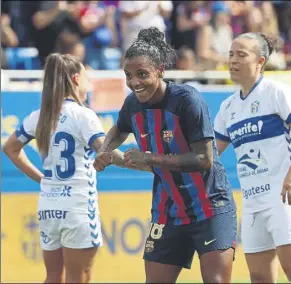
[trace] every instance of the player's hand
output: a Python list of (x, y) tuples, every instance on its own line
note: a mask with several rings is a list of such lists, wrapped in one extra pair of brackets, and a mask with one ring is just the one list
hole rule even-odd
[(95, 160), (93, 164), (94, 168), (99, 172), (104, 170), (107, 166), (113, 164), (114, 162), (114, 156), (112, 152), (99, 152), (101, 153), (97, 153)]
[(130, 167), (134, 167), (136, 168), (148, 166), (147, 162), (146, 162), (145, 158), (147, 154), (138, 150), (138, 149), (133, 148), (128, 150), (124, 153), (124, 158), (125, 166)]
[(283, 203), (286, 203), (286, 198), (287, 200), (289, 205), (291, 205), (291, 180), (290, 169), (284, 181), (283, 186), (282, 193), (281, 191), (282, 199)]

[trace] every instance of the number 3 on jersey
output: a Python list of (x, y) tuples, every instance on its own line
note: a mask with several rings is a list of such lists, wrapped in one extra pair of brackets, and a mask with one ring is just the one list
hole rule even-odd
[(60, 147), (60, 145), (61, 141), (62, 141), (64, 145), (64, 149), (60, 152), (60, 162), (64, 165), (63, 170), (60, 164), (56, 166), (55, 170), (56, 176), (59, 180), (66, 180), (73, 176), (75, 172), (75, 160), (73, 156), (75, 149), (75, 142), (74, 137), (70, 134), (66, 132), (59, 132), (55, 134), (54, 146)]

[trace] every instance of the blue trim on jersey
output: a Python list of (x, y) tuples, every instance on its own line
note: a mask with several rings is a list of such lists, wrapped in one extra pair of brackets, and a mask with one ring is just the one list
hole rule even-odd
[(228, 137), (223, 135), (216, 131), (214, 131), (215, 135), (216, 138), (223, 141), (227, 142), (231, 142), (231, 139)]
[(258, 141), (279, 136), (284, 134), (285, 136), (284, 129), (284, 123), (280, 116), (276, 114), (269, 114), (271, 115), (260, 116), (247, 119), (243, 120), (232, 125), (227, 129), (229, 136), (234, 147), (235, 148), (247, 143)]
[(28, 145), (26, 144), (30, 144), (29, 143), (32, 139), (31, 140), (27, 140), (27, 141), (23, 143), (23, 146)]
[(291, 113), (290, 113), (285, 122), (289, 124), (290, 122), (291, 124)]
[(35, 138), (34, 136), (30, 135), (29, 134), (25, 132), (23, 125), (24, 124), (22, 124), (19, 129), (15, 131), (16, 137), (19, 137), (21, 135), (25, 136), (25, 138), (28, 138), (26, 139), (31, 140)]
[(74, 99), (65, 98), (65, 101), (76, 102)]
[(99, 132), (101, 133), (95, 134), (89, 139), (88, 146), (91, 147), (93, 143), (97, 138), (105, 136), (105, 133), (103, 132)]
[(263, 76), (260, 76), (260, 77), (257, 81), (253, 86), (247, 95), (248, 96), (243, 97), (242, 95), (242, 91), (240, 89), (240, 98), (243, 100), (245, 100), (251, 93), (259, 84), (262, 80), (263, 78)]
[(50, 170), (44, 170), (44, 177), (47, 178), (51, 178), (52, 176), (52, 171)]

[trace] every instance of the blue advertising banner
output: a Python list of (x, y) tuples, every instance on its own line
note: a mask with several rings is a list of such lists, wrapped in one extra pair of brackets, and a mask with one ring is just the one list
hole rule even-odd
[[(33, 111), (40, 107), (41, 97), (40, 92), (2, 92), (1, 130), (1, 146), (5, 142), (9, 135), (14, 132), (17, 127), (22, 123), (23, 119)], [(108, 167), (104, 172), (98, 174), (98, 187), (99, 191), (121, 190), (130, 190), (135, 191), (149, 189), (152, 187), (152, 174), (146, 172), (142, 172), (119, 168), (114, 166)], [(29, 179), (14, 166), (3, 152), (1, 153), (2, 167), (2, 192), (37, 192), (39, 189), (39, 184)], [(233, 188), (239, 188), (239, 184), (236, 173), (236, 160), (232, 146), (230, 146), (221, 157), (221, 161), (227, 170), (228, 176)], [(215, 117), (222, 101), (230, 95), (230, 92), (214, 92), (202, 92), (202, 95), (206, 101), (209, 107), (212, 120)], [(24, 147), (27, 157), (40, 169), (42, 169), (41, 159), (37, 151), (36, 141), (34, 140)], [(98, 114), (106, 132), (113, 126), (117, 119), (118, 115), (118, 111), (111, 111)], [(131, 135), (119, 149), (123, 151), (129, 148), (137, 147), (134, 137)]]

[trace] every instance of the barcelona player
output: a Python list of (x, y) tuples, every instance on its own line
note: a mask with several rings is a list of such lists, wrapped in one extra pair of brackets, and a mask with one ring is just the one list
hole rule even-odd
[(146, 278), (146, 283), (175, 283), (183, 267), (190, 269), (193, 256), (195, 251), (199, 254), (202, 277), (205, 283), (230, 283), (237, 228), (236, 217), (236, 209), (229, 183), (227, 179), (225, 170), (219, 161), (208, 108), (198, 91), (191, 86), (174, 84), (163, 80), (165, 67), (172, 62), (174, 51), (165, 41), (163, 33), (154, 27), (140, 30), (137, 38), (126, 52), (124, 69), (127, 85), (132, 91), (125, 101), (119, 113), (117, 124), (113, 126), (106, 136), (105, 140), (94, 163), (95, 167), (99, 172), (116, 160), (110, 152), (123, 143), (129, 133), (133, 133), (140, 149), (130, 149), (124, 154), (125, 165), (129, 167), (143, 167), (150, 166), (154, 174), (152, 209), (152, 225), (145, 246), (144, 254)]

